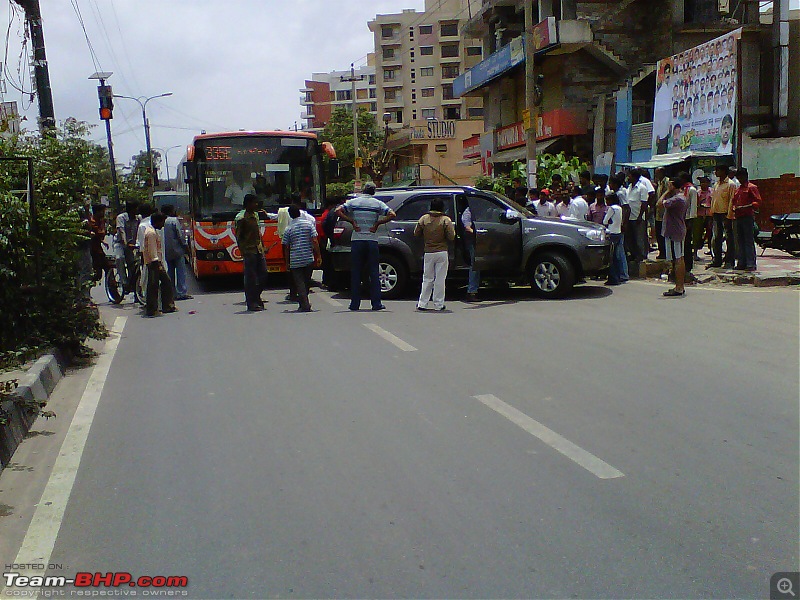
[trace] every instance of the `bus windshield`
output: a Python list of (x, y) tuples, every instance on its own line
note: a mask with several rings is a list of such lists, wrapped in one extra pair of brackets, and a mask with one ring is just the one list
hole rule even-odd
[(197, 140), (195, 149), (198, 172), (198, 187), (196, 197), (196, 218), (203, 220), (231, 220), (242, 208), (245, 194), (255, 194), (266, 212), (276, 212), (279, 207), (288, 205), (297, 200), (304, 202), (309, 209), (319, 208), (321, 204), (321, 181), (320, 158), (316, 139), (292, 137), (244, 137), (237, 137)]

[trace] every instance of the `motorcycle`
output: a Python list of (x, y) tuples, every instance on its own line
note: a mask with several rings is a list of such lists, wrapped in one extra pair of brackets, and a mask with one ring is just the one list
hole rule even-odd
[(766, 232), (760, 231), (757, 235), (756, 242), (762, 249), (762, 257), (766, 248), (771, 248), (781, 250), (787, 252), (793, 256), (800, 257), (800, 213), (791, 213), (770, 216), (770, 220), (773, 224), (774, 228), (772, 232)]

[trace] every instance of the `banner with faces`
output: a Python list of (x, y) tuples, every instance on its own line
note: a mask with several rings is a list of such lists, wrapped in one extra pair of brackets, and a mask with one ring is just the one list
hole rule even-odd
[(737, 44), (741, 36), (741, 28), (725, 35), (698, 46), (659, 61), (656, 73), (656, 89), (654, 109), (652, 151), (653, 155), (690, 151), (706, 151), (733, 155), (735, 139), (738, 65)]

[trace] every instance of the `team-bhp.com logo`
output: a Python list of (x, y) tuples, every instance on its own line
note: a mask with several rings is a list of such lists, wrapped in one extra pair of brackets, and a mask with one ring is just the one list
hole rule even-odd
[[(77, 572), (74, 577), (34, 575), (24, 575), (18, 572), (4, 572), (5, 596), (11, 591), (35, 588), (55, 589), (70, 586), (81, 589), (87, 588), (86, 593), (80, 595), (105, 595), (96, 593), (90, 593), (90, 589), (109, 588), (135, 588), (142, 589), (141, 595), (161, 596), (166, 595), (174, 596), (185, 595), (185, 591), (181, 593), (176, 589), (188, 587), (188, 576), (141, 576), (134, 578), (130, 572)], [(165, 594), (169, 590), (173, 593)], [(137, 595), (134, 592), (128, 595)]]

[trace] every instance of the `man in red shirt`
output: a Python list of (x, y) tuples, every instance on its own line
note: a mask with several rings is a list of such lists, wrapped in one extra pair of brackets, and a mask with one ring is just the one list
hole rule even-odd
[(731, 212), (734, 219), (736, 238), (737, 261), (736, 270), (756, 271), (756, 253), (754, 239), (754, 214), (761, 201), (760, 193), (756, 185), (749, 182), (749, 175), (746, 168), (739, 168), (736, 173), (741, 184), (734, 194), (731, 204)]

